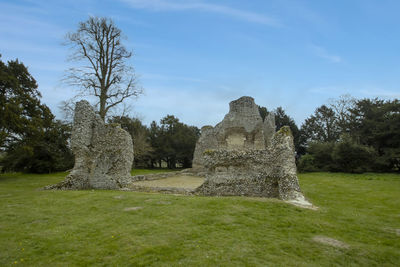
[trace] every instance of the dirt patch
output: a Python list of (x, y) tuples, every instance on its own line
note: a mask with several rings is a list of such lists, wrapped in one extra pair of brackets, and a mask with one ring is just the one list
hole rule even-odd
[(113, 196), (114, 199), (122, 199), (125, 197), (121, 195), (116, 195), (118, 196)]
[(321, 236), (314, 236), (312, 240), (316, 242), (331, 246), (339, 248), (349, 249), (350, 247), (349, 245), (343, 242), (332, 238)]
[(205, 182), (203, 177), (192, 176), (186, 175), (175, 175), (177, 176), (173, 176), (163, 179), (138, 181), (131, 184), (134, 186), (146, 187), (155, 188), (175, 188), (194, 189), (198, 187)]
[(142, 209), (142, 207), (128, 207), (123, 210), (127, 212), (130, 211), (134, 211)]

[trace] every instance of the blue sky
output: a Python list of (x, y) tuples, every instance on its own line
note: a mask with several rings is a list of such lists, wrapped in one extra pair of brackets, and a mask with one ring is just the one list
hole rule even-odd
[(91, 15), (111, 17), (126, 36), (125, 45), (135, 53), (129, 63), (135, 70), (146, 93), (133, 102), (132, 116), (139, 116), (146, 123), (159, 120), (167, 114), (174, 114), (183, 122), (200, 127), (204, 125), (216, 125), (227, 112), (229, 102), (243, 95), (253, 96), (257, 103), (271, 110), (281, 105), (299, 125), (321, 105), (344, 94), (350, 94), (357, 98), (370, 98), (377, 97), (387, 99), (400, 97), (400, 1), (394, 0), (297, 1), (283, 0), (219, 0), (126, 0), (104, 1), (87, 0), (71, 1), (0, 0), (0, 53), (3, 61), (17, 58), (23, 62), (37, 81), (44, 101), (60, 119), (59, 103), (73, 96), (78, 91), (61, 82), (65, 70), (72, 65), (67, 61), (68, 48), (62, 45), (66, 34), (77, 29), (78, 22), (85, 20)]

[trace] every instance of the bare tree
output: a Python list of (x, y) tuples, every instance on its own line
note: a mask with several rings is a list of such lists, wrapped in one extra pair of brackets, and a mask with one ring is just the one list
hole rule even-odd
[(137, 84), (137, 80), (133, 68), (127, 65), (126, 62), (132, 55), (121, 43), (123, 37), (120, 30), (111, 19), (103, 17), (89, 17), (88, 21), (80, 22), (78, 30), (67, 34), (66, 38), (67, 40), (66, 44), (70, 46), (73, 51), (70, 56), (70, 60), (78, 62), (85, 62), (85, 66), (75, 67), (69, 69), (65, 79), (69, 84), (80, 88), (79, 96), (96, 96), (100, 116), (104, 121), (108, 111), (124, 101), (127, 98), (139, 96), (143, 91)]
[(344, 133), (348, 133), (350, 132), (351, 122), (353, 120), (352, 116), (351, 111), (355, 106), (356, 102), (356, 99), (354, 98), (349, 94), (343, 94), (345, 95), (341, 95), (338, 99), (329, 99), (329, 105), (332, 110), (336, 113), (338, 127), (340, 128), (340, 132), (343, 134)]

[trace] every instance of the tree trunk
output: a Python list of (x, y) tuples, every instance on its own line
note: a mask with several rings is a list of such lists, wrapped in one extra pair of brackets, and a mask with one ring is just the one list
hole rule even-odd
[(105, 121), (106, 109), (106, 94), (102, 93), (100, 97), (100, 105), (99, 114), (102, 120)]

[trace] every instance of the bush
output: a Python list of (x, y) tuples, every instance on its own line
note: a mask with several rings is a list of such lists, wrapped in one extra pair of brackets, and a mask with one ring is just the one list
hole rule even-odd
[(353, 142), (349, 137), (345, 137), (336, 144), (332, 152), (332, 157), (335, 163), (337, 168), (341, 171), (353, 173), (360, 173), (371, 170), (376, 158), (376, 153), (372, 148), (362, 145)]
[(314, 166), (315, 170), (322, 171), (332, 171), (336, 170), (336, 167), (333, 161), (332, 156), (332, 152), (334, 148), (334, 143), (330, 142), (321, 143), (313, 142), (315, 143), (311, 143), (308, 149), (308, 153), (312, 155), (314, 159)]
[(52, 123), (51, 127), (47, 128), (44, 132), (35, 134), (34, 136), (26, 137), (19, 141), (14, 143), (6, 150), (5, 154), (0, 163), (3, 167), (2, 171), (18, 171), (34, 173), (47, 173), (57, 171), (63, 171), (72, 168), (74, 161), (73, 156), (68, 144), (71, 130), (69, 125), (57, 121)]
[(304, 154), (300, 159), (298, 165), (298, 171), (303, 172), (313, 172), (318, 170), (315, 165), (315, 159), (313, 155), (309, 154)]

